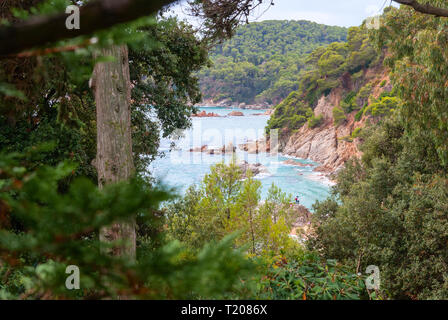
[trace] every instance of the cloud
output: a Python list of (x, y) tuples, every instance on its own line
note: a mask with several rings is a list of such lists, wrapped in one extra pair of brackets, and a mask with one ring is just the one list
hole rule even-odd
[[(383, 0), (290, 0), (274, 0), (275, 5), (266, 10), (269, 7), (265, 4), (254, 11), (251, 16), (251, 21), (276, 20), (307, 20), (329, 25), (336, 25), (348, 27), (360, 25), (367, 17), (379, 14), (384, 5), (389, 5)], [(175, 14), (182, 18), (186, 18), (191, 21), (191, 17), (187, 17), (183, 11), (179, 8), (175, 8)], [(187, 6), (185, 0), (183, 0), (178, 6)]]

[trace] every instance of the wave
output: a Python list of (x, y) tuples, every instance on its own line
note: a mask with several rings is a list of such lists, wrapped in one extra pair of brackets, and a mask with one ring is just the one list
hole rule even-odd
[(309, 180), (319, 182), (326, 185), (331, 187), (332, 186), (336, 185), (336, 183), (328, 178), (327, 176), (321, 173), (313, 171), (306, 175), (304, 175), (305, 178)]

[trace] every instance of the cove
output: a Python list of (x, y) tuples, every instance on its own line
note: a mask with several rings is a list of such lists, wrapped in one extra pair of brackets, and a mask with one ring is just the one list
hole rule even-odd
[[(199, 184), (203, 178), (209, 171), (211, 165), (224, 161), (229, 163), (233, 156), (229, 154), (217, 154), (213, 155), (199, 152), (189, 152), (190, 149), (204, 145), (219, 148), (231, 141), (235, 146), (262, 136), (269, 116), (256, 114), (264, 113), (265, 110), (234, 109), (215, 107), (206, 107), (199, 110), (220, 115), (222, 117), (215, 117), (193, 118), (191, 128), (183, 133), (184, 137), (178, 140), (166, 139), (161, 139), (160, 151), (164, 152), (166, 156), (157, 158), (148, 169), (156, 179), (160, 180), (168, 186), (177, 188), (178, 192), (182, 194), (191, 184)], [(302, 164), (310, 164), (314, 166), (295, 166), (284, 162), (292, 158), (280, 155), (274, 156), (264, 153), (250, 154), (237, 148), (236, 153), (237, 160), (244, 160), (250, 163), (260, 163), (267, 167), (269, 172), (255, 176), (262, 182), (262, 200), (266, 197), (268, 190), (272, 183), (281, 188), (284, 193), (291, 194), (291, 203), (298, 194), (301, 204), (311, 209), (316, 200), (323, 200), (329, 196), (330, 182), (319, 173), (313, 172), (314, 167), (319, 165), (309, 160), (299, 159), (291, 159)], [(226, 116), (233, 111), (242, 112), (245, 116)], [(176, 150), (169, 150), (172, 142), (176, 142)]]

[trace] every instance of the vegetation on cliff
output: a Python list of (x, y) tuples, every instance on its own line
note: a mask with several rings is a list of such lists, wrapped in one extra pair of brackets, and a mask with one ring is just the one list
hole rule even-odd
[(337, 184), (333, 190), (333, 197), (315, 205), (315, 238), (308, 244), (311, 248), (319, 250), (323, 256), (335, 258), (353, 267), (365, 268), (369, 264), (377, 265), (381, 271), (381, 291), (388, 297), (398, 299), (446, 299), (448, 295), (447, 265), (448, 213), (447, 185), (448, 181), (446, 144), (448, 133), (445, 120), (447, 95), (447, 19), (415, 13), (411, 8), (389, 8), (382, 18), (381, 29), (371, 34), (379, 47), (387, 46), (389, 54), (385, 63), (391, 68), (393, 84), (399, 97), (382, 97), (366, 108), (363, 112), (374, 114), (390, 114), (378, 123), (362, 129), (360, 134), (366, 142), (361, 146), (363, 153), (362, 159), (350, 161), (337, 177)]
[[(380, 63), (383, 55), (375, 49), (369, 38), (368, 29), (363, 25), (359, 27), (353, 27), (348, 30), (347, 42), (335, 42), (325, 47), (319, 47), (307, 56), (305, 63), (306, 67), (300, 71), (298, 79), (298, 89), (292, 92), (288, 97), (275, 107), (275, 112), (268, 122), (267, 131), (279, 128), (293, 130), (300, 128), (313, 115), (312, 111), (315, 107), (319, 98), (324, 95), (328, 95), (333, 88), (342, 88), (345, 93), (341, 106), (335, 106), (337, 115), (337, 124), (344, 118), (344, 113), (348, 114), (353, 111), (361, 109), (367, 101), (372, 89), (372, 84), (366, 83), (363, 76), (369, 66)], [(303, 115), (300, 119), (294, 115)], [(307, 110), (306, 115), (302, 110)]]

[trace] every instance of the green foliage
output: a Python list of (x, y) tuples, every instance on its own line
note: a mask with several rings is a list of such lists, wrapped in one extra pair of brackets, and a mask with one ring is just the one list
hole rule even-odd
[(241, 26), (237, 29), (233, 38), (217, 46), (211, 54), (212, 68), (202, 70), (199, 75), (204, 98), (217, 101), (227, 99), (234, 103), (260, 103), (277, 104), (292, 91), (298, 89), (299, 71), (305, 67), (304, 56), (321, 45), (328, 44), (335, 41), (346, 41), (346, 28), (332, 27), (305, 21), (284, 21), (270, 21), (256, 22)]
[(346, 117), (343, 110), (342, 109), (338, 107), (334, 107), (332, 110), (332, 112), (334, 123), (337, 126), (341, 125), (346, 119)]
[(355, 121), (360, 121), (363, 115), (365, 109), (365, 105), (363, 108), (358, 111), (355, 115)]
[(298, 260), (288, 260), (284, 258), (272, 265), (268, 271), (267, 276), (261, 284), (261, 297), (267, 296), (272, 299), (289, 300), (358, 300), (363, 298), (367, 298), (363, 277), (357, 275), (351, 272), (347, 268), (333, 260), (322, 261), (317, 255), (308, 253)]
[[(391, 81), (399, 92), (399, 96), (405, 106), (403, 113), (408, 120), (407, 125), (415, 131), (425, 131), (431, 128), (429, 138), (433, 140), (436, 145), (438, 154), (445, 165), (448, 164), (448, 129), (446, 101), (448, 100), (448, 89), (446, 75), (448, 71), (448, 58), (445, 54), (448, 50), (448, 35), (446, 19), (417, 13), (412, 8), (404, 7), (399, 9), (395, 8), (389, 8), (382, 18), (382, 25), (378, 32), (372, 33), (373, 38), (379, 47), (387, 46), (390, 55), (385, 61), (392, 71)], [(446, 7), (445, 2), (432, 0), (436, 6)]]
[[(155, 226), (161, 222), (155, 213), (161, 202), (173, 198), (165, 190), (150, 187), (142, 181), (136, 180), (107, 186), (100, 191), (89, 179), (77, 178), (71, 183), (68, 192), (63, 194), (58, 191), (58, 180), (72, 174), (74, 166), (68, 163), (62, 163), (55, 167), (42, 166), (32, 172), (22, 165), (20, 156), (12, 154), (7, 155), (1, 154), (0, 159), (1, 176), (0, 185), (0, 205), (2, 210), (0, 234), (0, 274), (3, 280), (0, 286), (0, 297), (9, 299), (22, 298), (115, 298), (119, 295), (131, 298), (173, 298), (222, 297), (237, 284), (238, 278), (251, 268), (251, 263), (243, 257), (242, 253), (231, 248), (232, 237), (226, 237), (219, 244), (205, 246), (196, 253), (189, 252), (177, 242), (162, 243), (160, 247), (139, 246), (137, 261), (121, 257), (114, 257), (106, 254), (99, 248), (105, 245), (98, 242), (98, 229), (117, 221), (138, 215), (139, 220)], [(77, 265), (81, 271), (81, 291), (65, 289), (65, 268), (69, 265)]]
[(358, 109), (358, 107), (355, 101), (357, 96), (356, 92), (351, 91), (353, 92), (348, 93), (342, 101), (341, 100), (340, 106), (343, 110), (345, 114), (349, 114), (350, 113), (354, 110)]
[(404, 129), (404, 124), (393, 116), (385, 119), (380, 125), (369, 127), (364, 135), (366, 141), (362, 146), (363, 156), (362, 160), (348, 163), (338, 176), (338, 183), (334, 190), (334, 197), (315, 205), (314, 224), (316, 228), (316, 237), (308, 244), (311, 248), (318, 250), (326, 257), (335, 258), (353, 267), (358, 266), (363, 270), (369, 265), (377, 265), (381, 273), (381, 294), (394, 299), (444, 299), (448, 297), (445, 261), (447, 257), (446, 243), (448, 226), (448, 201), (446, 172), (439, 161), (436, 146), (430, 138), (431, 131), (412, 132)]
[(239, 232), (235, 242), (236, 246), (246, 251), (248, 256), (257, 258), (258, 264), (254, 267), (252, 276), (243, 278), (244, 286), (237, 288), (228, 297), (232, 298), (283, 299), (358, 299), (367, 298), (363, 278), (354, 274), (351, 270), (334, 260), (323, 261), (315, 254), (306, 252), (302, 246), (288, 235), (297, 216), (294, 208), (289, 205), (289, 197), (273, 184), (264, 203), (260, 203), (260, 182), (252, 178), (250, 173), (244, 181), (235, 180), (242, 177), (236, 166), (232, 163), (227, 166), (221, 163), (213, 167), (211, 173), (204, 178), (199, 190), (191, 187), (183, 198), (169, 205), (166, 211), (169, 237), (185, 242), (193, 252), (205, 241), (212, 239), (216, 241), (230, 233)]
[(284, 253), (296, 247), (295, 243), (288, 235), (293, 223), (294, 212), (289, 205), (288, 197), (275, 186), (271, 187), (267, 198), (264, 204), (260, 206), (260, 181), (252, 179), (250, 169), (245, 180), (241, 182), (242, 174), (238, 166), (233, 161), (228, 165), (221, 163), (211, 167), (211, 172), (205, 176), (199, 190), (191, 186), (184, 197), (170, 204), (166, 209), (167, 223), (170, 237), (185, 243), (192, 249), (200, 247), (208, 241), (218, 241), (227, 235), (239, 231), (241, 232), (234, 243), (243, 249), (247, 247), (250, 254), (262, 254), (268, 256)]
[(368, 100), (372, 91), (372, 82), (371, 84), (370, 82), (366, 84), (360, 89), (355, 98), (355, 101), (358, 107), (359, 108), (367, 104), (368, 104), (369, 101)]
[(363, 25), (359, 27), (353, 27), (349, 29), (347, 43), (333, 43), (326, 47), (314, 50), (308, 57), (306, 61), (307, 65), (307, 69), (302, 74), (306, 77), (301, 77), (299, 87), (299, 91), (310, 105), (314, 105), (322, 94), (328, 94), (330, 90), (340, 85), (340, 78), (346, 71), (351, 75), (359, 74), (360, 70), (367, 68), (372, 63), (378, 59), (379, 55), (370, 43), (368, 37), (367, 29)]
[(297, 92), (291, 92), (288, 97), (281, 102), (275, 109), (274, 115), (268, 120), (267, 131), (268, 132), (273, 129), (280, 128), (288, 128), (292, 130), (298, 129), (305, 124), (308, 119), (313, 116), (313, 111), (303, 103), (301, 98)]
[[(51, 153), (41, 159), (41, 163), (54, 165), (68, 158), (79, 163), (76, 174), (86, 176), (96, 181), (96, 171), (92, 165), (96, 152), (96, 117), (94, 98), (88, 83), (95, 61), (92, 57), (100, 45), (128, 41), (129, 51), (130, 77), (133, 84), (131, 114), (134, 161), (138, 172), (143, 172), (149, 163), (157, 156), (160, 136), (168, 136), (178, 129), (188, 128), (190, 124), (190, 115), (196, 110), (192, 105), (201, 99), (198, 80), (195, 74), (207, 61), (207, 50), (189, 25), (172, 18), (156, 20), (150, 18), (130, 24), (125, 28), (119, 27), (98, 34), (98, 46), (94, 45), (74, 51), (20, 59), (6, 58), (0, 59), (0, 150), (9, 151), (19, 151), (25, 148), (51, 140), (55, 141), (57, 148)], [(61, 43), (60, 46), (84, 46), (82, 39)]]
[(208, 62), (208, 54), (204, 43), (200, 41), (191, 26), (172, 18), (160, 20), (154, 25), (147, 25), (139, 28), (141, 35), (140, 39), (131, 46), (129, 53), (131, 83), (133, 84), (132, 99), (133, 151), (135, 155), (134, 160), (137, 170), (143, 172), (151, 161), (157, 156), (160, 136), (166, 137), (170, 135), (176, 130), (189, 128), (191, 124), (191, 114), (197, 110), (193, 105), (201, 100), (198, 80), (195, 74)]
[(369, 115), (369, 114), (375, 117), (377, 117), (389, 115), (395, 111), (400, 105), (400, 100), (396, 97), (383, 97), (372, 103), (367, 107), (363, 110), (365, 115)]
[(360, 137), (362, 130), (362, 128), (360, 127), (358, 127), (354, 129), (351, 135), (352, 138), (356, 138)]
[(308, 119), (308, 127), (313, 128), (319, 127), (323, 123), (324, 119), (322, 114), (321, 114), (317, 116), (314, 115), (312, 116)]

